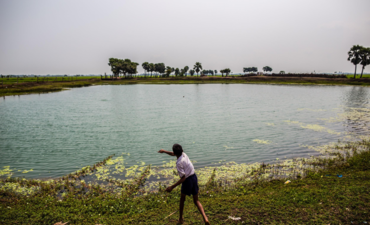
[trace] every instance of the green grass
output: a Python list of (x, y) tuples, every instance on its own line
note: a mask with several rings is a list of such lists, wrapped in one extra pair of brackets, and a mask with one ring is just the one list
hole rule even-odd
[[(264, 170), (271, 165), (264, 165), (248, 174), (253, 176), (252, 181), (244, 179), (237, 179), (230, 185), (221, 185), (211, 175), (208, 183), (200, 187), (200, 200), (212, 224), (344, 224), (362, 224), (370, 222), (370, 140), (359, 141), (337, 146), (335, 151), (330, 152), (331, 157), (322, 157), (315, 161), (316, 169), (306, 169), (304, 175), (294, 178), (290, 176), (291, 183), (283, 184), (289, 178), (271, 179), (263, 178)], [(90, 187), (89, 191), (69, 183), (71, 179), (82, 176), (86, 171), (82, 171), (63, 177), (60, 182), (45, 182), (16, 179), (3, 179), (1, 184), (16, 184), (25, 187), (38, 186), (40, 190), (31, 195), (22, 195), (13, 191), (1, 189), (0, 194), (0, 224), (53, 224), (59, 221), (68, 222), (74, 224), (175, 224), (178, 216), (179, 188), (171, 193), (165, 193), (161, 187), (158, 192), (142, 195), (136, 195), (143, 185), (151, 167), (147, 167), (145, 171), (121, 193), (117, 195), (104, 190), (97, 186)], [(201, 217), (189, 197), (185, 204), (185, 224), (201, 224)], [(59, 189), (67, 190), (68, 194), (63, 197), (56, 195)], [(95, 168), (106, 163), (109, 158), (91, 167)], [(241, 217), (241, 220), (233, 221), (227, 217)], [(174, 212), (172, 216), (166, 217)], [(341, 178), (335, 175), (342, 175)]]
[[(362, 78), (370, 78), (370, 74), (363, 74)], [(348, 77), (346, 78), (354, 78), (354, 74), (345, 75)], [(360, 79), (361, 74), (356, 74), (356, 79)]]

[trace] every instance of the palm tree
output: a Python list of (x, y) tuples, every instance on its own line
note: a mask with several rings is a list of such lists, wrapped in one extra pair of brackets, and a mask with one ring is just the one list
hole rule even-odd
[(347, 60), (352, 62), (355, 66), (354, 80), (356, 77), (357, 63), (358, 65), (361, 61), (360, 57), (360, 53), (363, 48), (362, 46), (358, 45), (354, 45), (350, 50), (348, 53), (349, 56)]
[(363, 48), (360, 53), (360, 57), (361, 61), (360, 64), (362, 65), (362, 69), (360, 78), (362, 78), (363, 73), (364, 69), (367, 65), (370, 65), (370, 48)]
[(193, 69), (197, 72), (198, 76), (199, 76), (200, 69), (201, 71), (203, 69), (201, 63), (200, 62), (196, 62)]
[(189, 67), (187, 66), (185, 66), (183, 70), (185, 77), (186, 75), (187, 71), (188, 73)]

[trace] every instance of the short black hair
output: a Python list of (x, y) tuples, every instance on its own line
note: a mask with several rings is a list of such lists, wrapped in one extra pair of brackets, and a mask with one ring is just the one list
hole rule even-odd
[(183, 152), (182, 146), (178, 144), (174, 144), (172, 148), (173, 149), (173, 153), (177, 156), (181, 156)]

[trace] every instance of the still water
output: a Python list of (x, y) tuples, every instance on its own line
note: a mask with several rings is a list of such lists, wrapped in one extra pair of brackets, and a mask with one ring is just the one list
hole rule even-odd
[[(230, 84), (146, 85), (95, 86), (80, 88), (55, 93), (5, 97), (0, 99), (0, 167), (8, 166), (16, 172), (15, 176), (24, 176), (30, 178), (42, 178), (63, 176), (87, 165), (91, 165), (113, 154), (131, 153), (124, 158), (128, 166), (143, 162), (154, 165), (160, 165), (171, 158), (157, 152), (161, 147), (169, 151), (174, 143), (180, 143), (198, 168), (208, 166), (220, 161), (241, 163), (268, 162), (277, 158), (306, 157), (317, 153), (304, 146), (309, 145), (318, 145), (336, 141), (347, 132), (358, 132), (347, 122), (328, 122), (322, 119), (336, 116), (350, 107), (369, 107), (369, 88), (349, 86), (300, 86), (274, 85)], [(17, 172), (30, 169), (34, 171), (27, 173)]]

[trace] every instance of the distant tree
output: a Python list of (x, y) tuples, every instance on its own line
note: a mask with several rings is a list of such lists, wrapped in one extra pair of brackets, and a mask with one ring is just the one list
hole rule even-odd
[(258, 72), (258, 68), (256, 67), (251, 67), (252, 72)]
[(244, 73), (249, 72), (258, 72), (258, 68), (256, 67), (245, 67), (243, 68), (243, 72), (246, 72)]
[[(142, 62), (142, 66), (146, 73), (147, 72), (149, 71), (149, 63), (148, 62), (144, 62), (143, 64)], [(145, 73), (145, 75), (146, 75), (146, 74)]]
[(280, 71), (279, 74), (285, 74), (285, 71)]
[(181, 68), (179, 75), (182, 76), (186, 76), (187, 70), (188, 72), (189, 68), (190, 67), (186, 66), (182, 69)]
[(226, 72), (224, 70), (220, 70), (220, 72), (222, 75), (223, 78), (223, 74)]
[(195, 72), (196, 71), (192, 69), (192, 70), (189, 71), (190, 75), (193, 76)]
[(131, 75), (132, 77), (132, 75), (137, 73), (137, 67), (139, 64), (140, 63), (132, 62), (131, 62), (129, 66), (127, 68), (127, 73)]
[(114, 58), (110, 58), (109, 61), (108, 65), (110, 65), (113, 75), (117, 77), (121, 72), (126, 78), (126, 74), (133, 74), (137, 73), (137, 67), (139, 64), (135, 62), (133, 62), (129, 59), (125, 59), (125, 60)]
[(264, 66), (266, 67), (263, 67), (263, 71), (266, 72), (272, 72), (272, 68), (268, 66)]
[(156, 63), (155, 66), (155, 71), (161, 74), (164, 74), (166, 69), (165, 64), (163, 63)]
[(120, 67), (120, 72), (124, 74), (125, 78), (126, 76), (126, 74), (130, 72), (131, 72), (131, 61), (130, 59), (126, 59), (122, 61)]
[(360, 53), (363, 48), (362, 46), (358, 45), (354, 45), (350, 50), (348, 53), (348, 59), (346, 59), (355, 65), (355, 69), (354, 78), (356, 78), (357, 63), (358, 65), (361, 62)]
[(226, 77), (230, 74), (231, 70), (228, 68), (222, 70), (222, 74), (225, 73)]
[(363, 74), (363, 72), (366, 66), (369, 65), (370, 65), (370, 48), (363, 48), (360, 52), (360, 57), (361, 61), (360, 64), (362, 65), (362, 69), (360, 78), (362, 78)]
[(152, 72), (155, 71), (155, 64), (151, 63), (149, 63), (148, 67), (148, 71), (151, 72), (151, 76), (152, 76)]
[(193, 69), (197, 72), (197, 75), (199, 75), (199, 72), (203, 69), (201, 63), (200, 62), (196, 62)]
[(111, 70), (113, 74), (115, 77), (119, 76), (120, 70), (120, 65), (122, 60), (121, 59), (113, 58), (109, 58), (109, 61), (108, 65), (111, 66)]
[(175, 71), (175, 76), (177, 76), (181, 73), (180, 72), (179, 68), (176, 68)]
[(214, 74), (216, 75), (218, 71), (216, 70), (214, 70)]
[(166, 67), (165, 76), (168, 77), (169, 77), (172, 71), (172, 68), (168, 66)]
[(214, 74), (213, 70), (203, 70), (202, 73), (204, 75), (209, 75), (209, 74), (213, 75)]
[(183, 70), (186, 77), (186, 73), (189, 71), (189, 67), (187, 66), (185, 66)]

